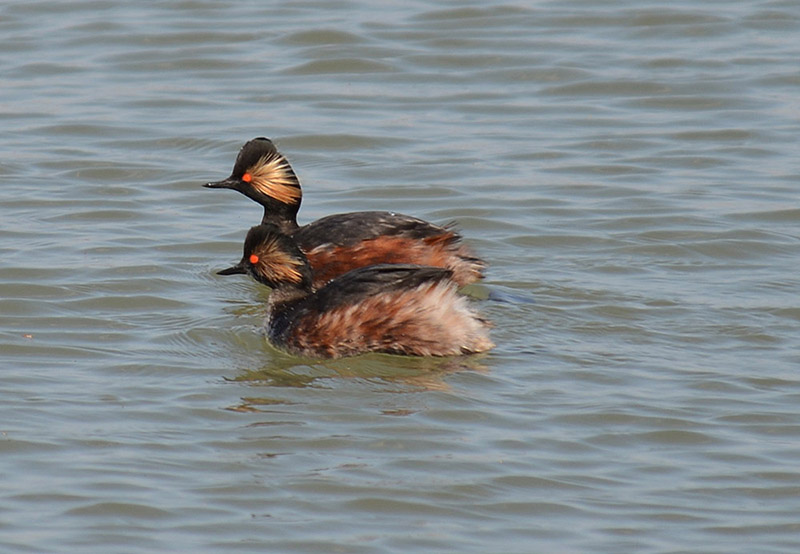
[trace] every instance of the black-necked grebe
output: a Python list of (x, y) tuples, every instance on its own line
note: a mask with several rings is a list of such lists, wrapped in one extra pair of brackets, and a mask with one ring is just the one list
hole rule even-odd
[(229, 188), (240, 192), (264, 207), (263, 224), (273, 224), (294, 240), (307, 257), (313, 271), (315, 287), (319, 287), (333, 278), (353, 269), (383, 263), (403, 263), (446, 268), (453, 272), (452, 280), (462, 286), (482, 278), (485, 263), (474, 255), (461, 241), (461, 236), (449, 226), (438, 226), (414, 217), (382, 211), (353, 212), (328, 216), (303, 226), (298, 226), (296, 218), (301, 202), (302, 194), (299, 181), (290, 164), (269, 139), (262, 137), (247, 142), (239, 152), (231, 175), (225, 180), (204, 184), (209, 188)]
[(275, 345), (295, 354), (312, 357), (332, 358), (374, 352), (422, 356), (448, 356), (487, 351), (494, 346), (489, 337), (490, 324), (472, 309), (467, 298), (459, 295), (450, 269), (404, 264), (383, 264), (355, 269), (335, 278), (318, 290), (312, 291), (312, 270), (305, 256), (293, 240), (273, 225), (259, 225), (250, 229), (245, 240), (242, 260), (221, 274), (247, 273), (260, 282), (272, 288), (267, 307), (267, 335)]

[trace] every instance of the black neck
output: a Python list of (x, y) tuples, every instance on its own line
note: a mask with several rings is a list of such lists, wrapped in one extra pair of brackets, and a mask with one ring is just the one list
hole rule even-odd
[(296, 216), (299, 206), (288, 206), (284, 204), (272, 201), (264, 204), (264, 211), (261, 224), (271, 224), (276, 226), (282, 234), (290, 235), (299, 227), (296, 220)]
[(273, 340), (279, 338), (287, 326), (297, 308), (308, 295), (308, 292), (296, 287), (281, 286), (271, 292), (267, 305), (267, 316), (271, 329), (270, 335)]

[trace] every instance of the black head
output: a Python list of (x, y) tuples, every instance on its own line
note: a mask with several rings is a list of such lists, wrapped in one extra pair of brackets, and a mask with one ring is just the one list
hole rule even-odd
[(249, 229), (243, 248), (243, 257), (237, 265), (218, 272), (219, 275), (248, 274), (256, 280), (272, 288), (289, 286), (306, 290), (311, 290), (312, 277), (311, 270), (306, 257), (292, 239), (279, 231), (275, 225), (259, 225)]
[(272, 141), (264, 137), (259, 137), (247, 142), (240, 150), (230, 176), (226, 180), (204, 184), (208, 188), (226, 188), (235, 190), (247, 196), (270, 210), (290, 213), (293, 218), (299, 208), (302, 196), (299, 180), (287, 159), (278, 151)]

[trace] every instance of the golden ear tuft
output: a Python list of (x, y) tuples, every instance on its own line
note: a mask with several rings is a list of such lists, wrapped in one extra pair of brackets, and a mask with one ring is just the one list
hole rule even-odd
[(287, 282), (298, 284), (302, 282), (303, 278), (300, 269), (304, 264), (304, 260), (299, 259), (294, 256), (282, 248), (277, 237), (276, 237), (261, 244), (258, 249), (258, 254), (254, 253), (250, 256), (251, 263), (257, 264), (258, 269), (263, 275), (276, 283)]
[(245, 174), (250, 176), (250, 183), (257, 191), (278, 201), (287, 204), (294, 204), (299, 203), (302, 195), (299, 182), (287, 159), (279, 153), (273, 152), (261, 157), (257, 163), (250, 168)]

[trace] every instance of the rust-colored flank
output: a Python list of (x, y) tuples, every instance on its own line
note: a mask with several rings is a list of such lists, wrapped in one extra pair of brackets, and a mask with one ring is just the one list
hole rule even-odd
[(444, 267), (453, 271), (453, 280), (461, 286), (481, 278), (480, 266), (469, 260), (462, 253), (465, 248), (456, 242), (456, 235), (449, 230), (439, 235), (428, 237), (422, 240), (408, 237), (385, 235), (363, 240), (353, 245), (339, 246), (324, 244), (306, 252), (314, 277), (314, 284), (318, 287), (336, 277), (354, 269), (382, 263), (411, 263), (424, 266)]

